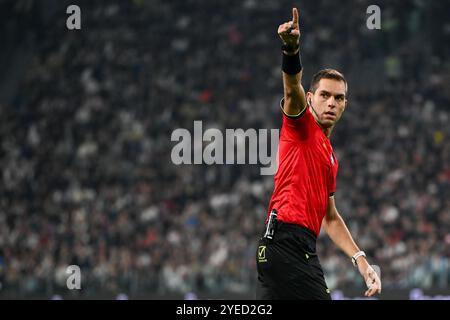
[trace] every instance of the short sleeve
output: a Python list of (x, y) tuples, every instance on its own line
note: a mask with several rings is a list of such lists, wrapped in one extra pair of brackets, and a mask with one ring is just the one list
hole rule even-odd
[(336, 190), (336, 184), (338, 168), (338, 163), (333, 153), (332, 157), (334, 158), (333, 164), (330, 168), (329, 174), (328, 185), (329, 197), (333, 196)]
[(307, 140), (311, 136), (314, 129), (314, 123), (315, 121), (311, 113), (307, 107), (301, 112), (297, 115), (290, 115), (286, 114), (283, 108), (284, 102), (284, 97), (280, 102), (280, 108), (283, 115), (283, 125), (282, 134), (281, 138), (286, 140), (295, 141), (301, 142)]

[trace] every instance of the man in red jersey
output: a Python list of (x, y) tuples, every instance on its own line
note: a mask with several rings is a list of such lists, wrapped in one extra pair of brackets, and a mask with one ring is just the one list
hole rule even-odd
[(370, 296), (381, 292), (381, 282), (378, 275), (366, 260), (365, 253), (358, 248), (336, 207), (334, 197), (338, 163), (329, 140), (332, 130), (344, 112), (347, 102), (347, 82), (342, 74), (332, 69), (321, 70), (313, 76), (310, 88), (306, 94), (301, 84), (302, 72), (299, 51), (299, 41), (300, 35), (297, 9), (293, 8), (293, 20), (279, 26), (278, 33), (282, 40), (284, 97), (281, 102), (283, 117), (278, 153), (278, 166), (274, 181), (275, 186), (268, 210), (264, 235), (260, 239), (257, 254), (258, 284), (257, 297), (261, 299), (331, 299), (330, 292), (325, 282), (323, 271), (316, 253), (316, 239), (322, 227), (337, 246), (345, 252), (364, 278), (368, 288), (364, 295)]

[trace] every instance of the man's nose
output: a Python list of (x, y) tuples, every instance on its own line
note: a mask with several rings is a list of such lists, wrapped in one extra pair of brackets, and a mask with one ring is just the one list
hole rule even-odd
[(336, 100), (332, 95), (328, 100), (328, 106), (331, 108), (335, 108), (337, 104), (336, 105)]

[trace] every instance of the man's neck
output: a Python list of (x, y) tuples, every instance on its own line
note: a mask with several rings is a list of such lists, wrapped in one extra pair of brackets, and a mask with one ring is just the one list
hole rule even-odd
[(330, 138), (332, 130), (333, 130), (334, 126), (334, 125), (330, 127), (326, 128), (323, 127), (320, 122), (318, 118), (318, 116), (313, 108), (310, 107), (311, 110), (310, 110), (319, 126), (320, 126), (323, 132), (327, 138)]
[(330, 138), (332, 130), (333, 130), (334, 126), (326, 128), (323, 128), (321, 125), (321, 128), (327, 138)]

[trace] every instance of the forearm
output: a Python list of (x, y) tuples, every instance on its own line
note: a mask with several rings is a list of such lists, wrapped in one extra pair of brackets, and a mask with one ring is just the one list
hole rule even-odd
[[(323, 224), (325, 230), (334, 243), (350, 257), (359, 251), (360, 251), (353, 239), (345, 223), (342, 218), (336, 210), (330, 219), (330, 217), (324, 219)], [(366, 296), (371, 296), (377, 292), (381, 293), (381, 282), (378, 276), (374, 270), (368, 263), (364, 256), (360, 256), (356, 261), (358, 269), (365, 281), (369, 289), (365, 293)]]
[(359, 249), (349, 231), (345, 223), (340, 215), (336, 211), (336, 213), (332, 219), (324, 219), (323, 225), (325, 230), (328, 235), (332, 240), (340, 249), (346, 253), (348, 257), (352, 257), (355, 253), (359, 251)]

